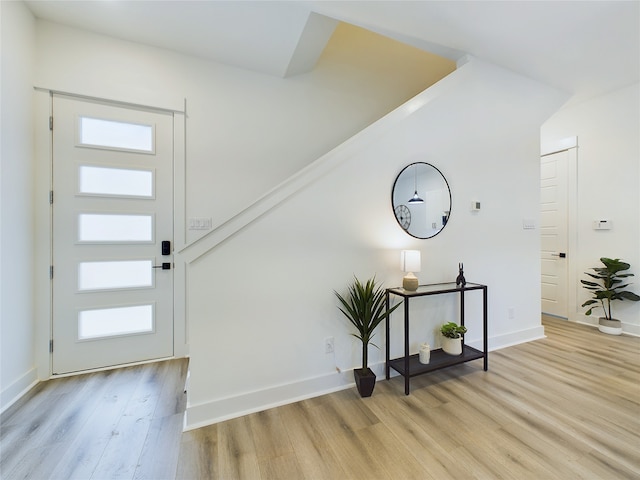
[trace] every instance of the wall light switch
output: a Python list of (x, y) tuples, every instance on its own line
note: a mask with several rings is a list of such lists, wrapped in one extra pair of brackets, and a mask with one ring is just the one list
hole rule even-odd
[(188, 219), (188, 230), (211, 230), (212, 220), (213, 219), (204, 217), (192, 217)]

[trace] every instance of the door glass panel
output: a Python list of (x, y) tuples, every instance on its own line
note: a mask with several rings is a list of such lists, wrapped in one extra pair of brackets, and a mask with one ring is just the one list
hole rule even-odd
[(136, 260), (132, 261), (117, 261), (83, 262), (79, 263), (78, 268), (78, 290), (81, 291), (153, 287), (153, 277), (152, 272), (153, 262), (150, 260)]
[(123, 307), (80, 311), (78, 314), (78, 339), (82, 340), (113, 336), (151, 332), (153, 331), (154, 319), (154, 310), (153, 305), (138, 305), (140, 306)]
[(129, 215), (107, 214), (78, 214), (78, 242), (151, 242), (153, 239), (153, 219), (152, 215)]
[(81, 165), (78, 172), (78, 186), (80, 194), (115, 196), (127, 196), (153, 198), (153, 172), (149, 170), (140, 170), (111, 168)]
[(142, 152), (153, 153), (154, 149), (153, 126), (115, 121), (88, 117), (79, 117), (79, 143), (84, 146), (101, 147), (112, 149), (137, 151)]

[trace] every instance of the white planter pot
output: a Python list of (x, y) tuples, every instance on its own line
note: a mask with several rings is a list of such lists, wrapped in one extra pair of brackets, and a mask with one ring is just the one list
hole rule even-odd
[(450, 355), (462, 355), (462, 338), (451, 338), (442, 336), (442, 348), (444, 352)]
[(604, 317), (599, 317), (599, 323), (598, 328), (600, 332), (612, 335), (622, 335), (622, 326), (621, 321), (614, 319), (609, 320)]

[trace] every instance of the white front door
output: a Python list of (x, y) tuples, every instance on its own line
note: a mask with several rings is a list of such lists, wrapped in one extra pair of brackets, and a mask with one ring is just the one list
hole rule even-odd
[(53, 374), (60, 374), (173, 356), (173, 114), (126, 107), (54, 94), (53, 101), (53, 330)]
[(568, 233), (568, 175), (569, 151), (562, 151), (541, 157), (541, 194), (540, 217), (541, 245), (541, 309), (543, 313), (565, 318), (568, 318), (568, 262), (567, 257)]

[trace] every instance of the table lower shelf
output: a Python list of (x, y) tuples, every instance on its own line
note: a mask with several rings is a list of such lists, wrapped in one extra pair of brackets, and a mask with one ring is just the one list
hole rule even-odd
[(405, 372), (405, 361), (404, 357), (397, 358), (389, 361), (389, 366), (402, 375), (411, 377), (455, 365), (478, 359), (484, 358), (485, 354), (481, 351), (467, 345), (463, 345), (463, 350), (462, 354), (456, 356), (447, 354), (441, 349), (432, 350), (430, 353), (430, 364), (420, 364), (418, 354), (409, 356), (409, 371)]

